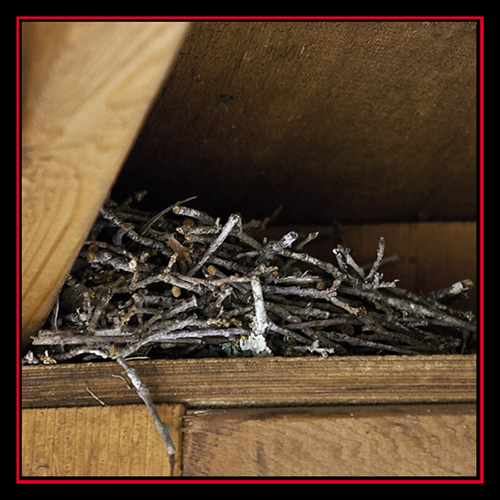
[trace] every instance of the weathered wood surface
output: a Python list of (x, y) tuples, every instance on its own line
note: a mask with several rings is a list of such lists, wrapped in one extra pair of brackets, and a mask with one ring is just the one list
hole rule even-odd
[(476, 476), (476, 413), (474, 404), (449, 405), (343, 406), (324, 408), (206, 410), (189, 410), (184, 419), (183, 462), (183, 475), (187, 477), (207, 476), (308, 477), (439, 477)]
[[(266, 406), (291, 406), (345, 404), (438, 402), (443, 403), (474, 402), (476, 398), (476, 357), (472, 355), (434, 355), (430, 356), (374, 356), (315, 358), (251, 358), (130, 361), (150, 390), (156, 403), (177, 403), (192, 407)], [(135, 392), (126, 384), (121, 367), (115, 362), (38, 366), (22, 367), (22, 407), (82, 406), (99, 404), (91, 392), (106, 404), (133, 404), (141, 402)]]
[(21, 172), (22, 194), (22, 332), (25, 345), (47, 315), (99, 210), (108, 194), (141, 126), (145, 116), (175, 56), (186, 30), (186, 23), (144, 22), (23, 22), (22, 27), (22, 167)]
[(477, 474), (476, 410), (473, 404), (441, 405), (437, 404), (413, 405), (351, 406), (292, 408), (185, 409), (180, 405), (158, 405), (159, 416), (170, 426), (177, 453), (169, 457), (144, 405), (72, 407), (25, 409), (22, 414), (21, 471), (22, 479), (50, 477), (118, 478), (183, 476), (187, 478), (208, 477), (415, 477), (473, 477)]
[(22, 411), (21, 474), (25, 480), (30, 477), (90, 477), (179, 476), (181, 469), (181, 451), (182, 445), (180, 428), (181, 420), (184, 410), (181, 405), (159, 405), (157, 409), (161, 419), (170, 426), (172, 439), (179, 453), (169, 456), (145, 405), (106, 406), (83, 407), (28, 409)]

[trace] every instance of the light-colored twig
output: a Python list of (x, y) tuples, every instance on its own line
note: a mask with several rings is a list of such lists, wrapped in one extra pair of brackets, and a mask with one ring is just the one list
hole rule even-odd
[(207, 250), (194, 267), (192, 267), (188, 273), (189, 276), (194, 276), (201, 268), (207, 261), (210, 257), (220, 246), (231, 232), (236, 225), (241, 223), (241, 216), (238, 214), (231, 214), (226, 224), (222, 227), (221, 231), (218, 236), (214, 239)]
[(171, 455), (175, 454), (176, 449), (170, 434), (170, 427), (162, 421), (152, 400), (150, 392), (146, 385), (141, 380), (136, 370), (131, 366), (121, 357), (115, 357), (116, 360), (124, 370), (135, 389), (138, 395), (146, 405), (152, 417), (156, 427), (166, 447), (168, 453)]

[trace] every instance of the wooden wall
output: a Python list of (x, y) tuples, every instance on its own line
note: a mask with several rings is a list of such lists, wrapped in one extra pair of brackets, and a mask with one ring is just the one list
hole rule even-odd
[(200, 479), (239, 478), (251, 481), (278, 478), (329, 480), (365, 478), (372, 479), (409, 477), (423, 482), (444, 477), (450, 480), (461, 480), (476, 476), (476, 413), (474, 404), (442, 405), (348, 406), (326, 407), (187, 410), (184, 415), (181, 405), (159, 405), (158, 410), (171, 427), (179, 452), (173, 457), (168, 456), (145, 407), (140, 405), (66, 408), (62, 407), (23, 410), (23, 433), (22, 474), (31, 479), (74, 478), (97, 482), (111, 478), (130, 480), (136, 478), (169, 481), (174, 476), (195, 482)]
[(449, 220), (474, 220), (476, 215), (476, 139), (477, 27), (474, 21), (390, 21), (234, 22), (193, 22), (171, 74), (162, 89), (118, 180), (114, 193), (119, 197), (134, 189), (148, 188), (150, 204), (161, 207), (186, 196), (198, 195), (199, 206), (221, 216), (236, 210), (249, 217), (268, 215), (283, 203), (282, 223), (350, 223)]

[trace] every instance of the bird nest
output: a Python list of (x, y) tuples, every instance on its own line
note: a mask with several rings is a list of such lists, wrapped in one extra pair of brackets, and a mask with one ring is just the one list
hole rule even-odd
[(452, 309), (451, 303), (467, 294), (474, 284), (467, 279), (441, 290), (424, 295), (399, 288), (396, 281), (385, 282), (380, 270), (384, 263), (385, 240), (382, 236), (374, 253), (374, 261), (367, 266), (357, 264), (349, 249), (339, 245), (332, 249), (331, 262), (324, 261), (307, 253), (307, 246), (319, 233), (303, 235), (290, 231), (278, 240), (269, 241), (261, 235), (273, 219), (244, 221), (236, 212), (223, 221), (189, 205), (193, 198), (176, 203), (155, 214), (140, 209), (140, 196), (134, 196), (120, 204), (110, 201), (103, 206), (45, 325), (34, 337), (27, 360), (46, 363), (95, 359), (124, 359), (132, 357), (167, 358), (205, 357), (338, 355), (466, 353), (474, 350), (476, 322), (472, 313)]

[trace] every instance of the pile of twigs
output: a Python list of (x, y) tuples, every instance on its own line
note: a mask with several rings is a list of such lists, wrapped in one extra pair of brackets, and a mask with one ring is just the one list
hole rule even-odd
[(374, 262), (367, 268), (356, 264), (348, 249), (340, 245), (333, 249), (331, 262), (322, 261), (304, 252), (307, 243), (318, 235), (314, 232), (301, 240), (295, 232), (286, 233), (278, 242), (259, 239), (259, 234), (269, 221), (243, 222), (238, 213), (223, 221), (186, 205), (190, 200), (179, 202), (154, 215), (133, 207), (133, 198), (121, 204), (109, 202), (102, 208), (45, 327), (34, 337), (32, 355), (46, 362), (98, 358), (123, 359), (133, 356), (173, 358), (219, 356), (273, 356), (465, 353), (473, 349), (476, 326), (475, 319), (471, 314), (451, 309), (449, 303), (467, 293), (473, 285), (468, 279), (426, 296), (400, 289), (395, 282), (385, 282), (380, 272), (385, 244), (381, 237)]
[(355, 262), (349, 250), (339, 245), (333, 250), (332, 262), (325, 262), (303, 252), (303, 248), (318, 235), (313, 233), (300, 240), (297, 233), (289, 232), (278, 241), (261, 241), (255, 236), (269, 221), (243, 223), (239, 214), (232, 214), (225, 223), (180, 202), (154, 215), (133, 208), (128, 200), (120, 205), (110, 202), (103, 207), (61, 292), (47, 324), (33, 339), (33, 348), (24, 358), (24, 363), (54, 363), (68, 361), (103, 359), (114, 360), (121, 366), (148, 409), (169, 454), (176, 453), (169, 426), (160, 419), (148, 389), (128, 360), (138, 356), (173, 358), (200, 356), (274, 356), (456, 353), (465, 352), (472, 347), (476, 326), (472, 315), (451, 310), (447, 303), (467, 293), (473, 284), (466, 280), (424, 297), (398, 288), (395, 282), (385, 282), (379, 270), (383, 261), (385, 242), (381, 237), (374, 263), (365, 269)]

